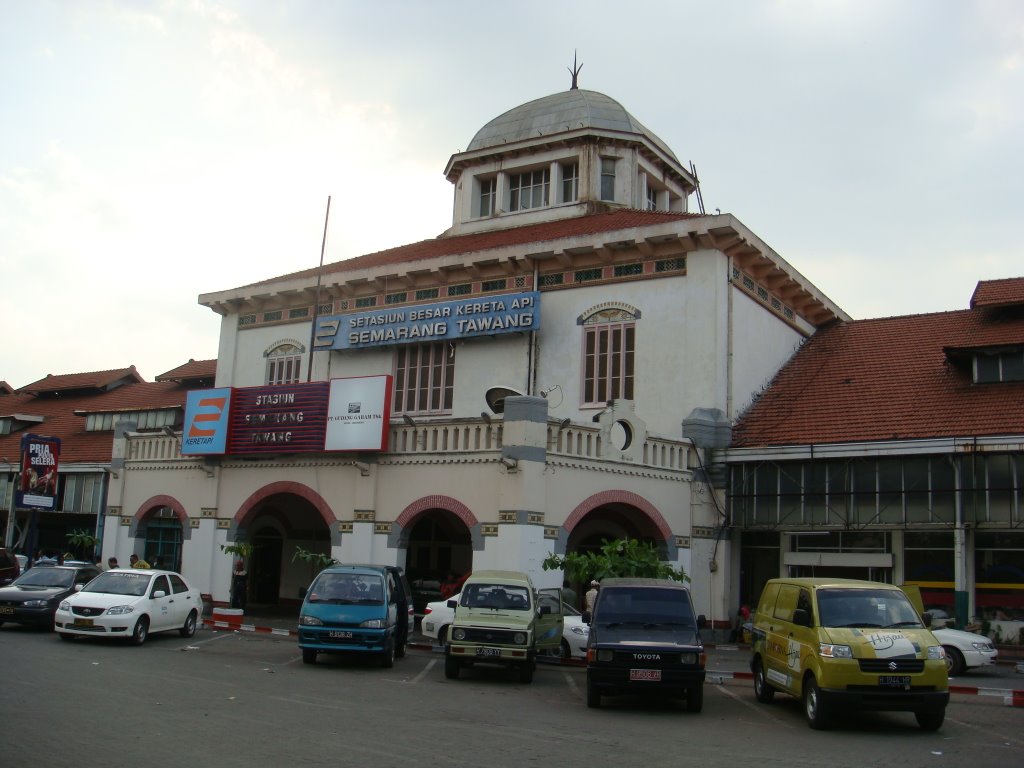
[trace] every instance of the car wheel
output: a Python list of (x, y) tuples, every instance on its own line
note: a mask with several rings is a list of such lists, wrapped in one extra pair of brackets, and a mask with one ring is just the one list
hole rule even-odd
[(821, 730), (827, 728), (828, 724), (827, 714), (822, 699), (820, 690), (813, 676), (809, 676), (805, 682), (803, 690), (803, 701), (805, 717), (811, 729)]
[(758, 702), (763, 703), (772, 703), (774, 696), (774, 689), (767, 683), (762, 662), (759, 658), (755, 663), (753, 674), (755, 696)]
[(531, 684), (533, 679), (534, 671), (534, 662), (529, 661), (519, 666), (518, 671), (518, 679), (521, 684)]
[(459, 676), (460, 664), (459, 660), (455, 658), (450, 654), (446, 654), (445, 661), (445, 677), (448, 679), (457, 679)]
[(921, 711), (915, 712), (915, 717), (921, 729), (927, 731), (936, 731), (942, 726), (944, 719), (945, 708), (937, 711)]
[(189, 638), (193, 637), (196, 631), (197, 619), (197, 615), (195, 611), (191, 611), (185, 621), (184, 625), (179, 630), (180, 637)]
[(588, 680), (587, 685), (587, 704), (588, 708), (601, 708), (601, 695), (598, 689)]
[(304, 648), (302, 651), (302, 659), (304, 664), (315, 664), (317, 659), (318, 652), (314, 649), (310, 649)]
[(943, 646), (945, 651), (945, 658), (948, 676), (951, 677), (957, 676), (963, 673), (966, 666), (964, 658), (961, 652), (953, 646)]
[(385, 647), (380, 659), (382, 668), (392, 668), (394, 664), (396, 652), (394, 638), (386, 642)]
[(703, 701), (703, 684), (695, 687), (687, 689), (686, 697), (687, 711), (694, 713), (698, 713), (702, 711)]
[(138, 646), (142, 645), (148, 636), (149, 628), (149, 619), (145, 616), (140, 617), (136, 623), (131, 636), (131, 643)]

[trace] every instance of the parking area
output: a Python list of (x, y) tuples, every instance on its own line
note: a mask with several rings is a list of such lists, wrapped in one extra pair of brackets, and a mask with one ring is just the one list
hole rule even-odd
[[(0, 699), (0, 723), (24, 736), (24, 753), (6, 764), (26, 765), (35, 739), (52, 738), (54, 721), (75, 734), (75, 753), (86, 763), (102, 759), (112, 739), (122, 744), (121, 758), (171, 764), (253, 765), (253, 754), (270, 763), (285, 759), (310, 765), (364, 765), (375, 760), (391, 765), (477, 766), (485, 753), (488, 765), (501, 766), (555, 760), (568, 767), (615, 763), (678, 766), (681, 756), (715, 766), (747, 759), (767, 749), (758, 765), (862, 765), (904, 761), (915, 766), (940, 754), (978, 766), (1016, 764), (1024, 752), (1024, 709), (1008, 707), (994, 699), (954, 694), (943, 729), (933, 734), (922, 733), (909, 713), (853, 715), (826, 732), (813, 732), (805, 725), (799, 703), (779, 696), (771, 706), (757, 703), (749, 680), (725, 666), (742, 667), (743, 651), (723, 649), (711, 652), (703, 713), (688, 713), (680, 702), (610, 697), (599, 711), (585, 707), (585, 668), (573, 665), (541, 664), (531, 684), (522, 684), (505, 669), (476, 667), (455, 680), (445, 679), (442, 654), (415, 648), (388, 670), (369, 659), (322, 656), (315, 665), (303, 664), (295, 639), (253, 632), (201, 630), (189, 640), (171, 634), (153, 637), (142, 647), (87, 639), (63, 644), (50, 633), (5, 626), (0, 629), (0, 650), (16, 675), (6, 683), (9, 695)], [(82, 703), (107, 698), (121, 702), (116, 718), (95, 718)], [(39, 696), (43, 690), (61, 691), (61, 696)]]

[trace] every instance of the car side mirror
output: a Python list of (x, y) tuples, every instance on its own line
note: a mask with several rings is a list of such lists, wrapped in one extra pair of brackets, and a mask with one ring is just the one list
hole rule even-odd
[(811, 619), (809, 614), (806, 609), (798, 608), (794, 610), (792, 620), (794, 624), (806, 627), (811, 627)]
[(154, 592), (152, 596), (155, 599), (164, 597), (168, 594), (164, 591), (162, 590), (158, 590)]
[(698, 615), (696, 620), (697, 628), (701, 630), (705, 629), (707, 625), (707, 620), (705, 615), (702, 614)]
[(922, 614), (922, 619), (923, 623), (926, 628), (930, 628), (932, 626), (933, 618), (931, 612), (926, 612)]
[(74, 592), (78, 592), (82, 590), (85, 584), (77, 583), (75, 584), (74, 585)]
[(447, 607), (452, 609), (456, 609), (457, 605), (457, 601), (452, 599), (451, 599), (446, 602)]
[(539, 607), (538, 611), (538, 615), (550, 615), (552, 612), (551, 606), (545, 605)]

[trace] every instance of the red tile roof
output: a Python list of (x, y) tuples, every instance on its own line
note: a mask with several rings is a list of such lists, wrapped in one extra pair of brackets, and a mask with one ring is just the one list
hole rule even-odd
[[(44, 421), (8, 435), (0, 435), (0, 461), (4, 458), (17, 463), (21, 436), (27, 433), (58, 437), (62, 440), (61, 463), (90, 462), (106, 463), (111, 460), (113, 435), (112, 431), (90, 432), (85, 431), (87, 413), (126, 411), (185, 406), (187, 389), (173, 382), (147, 383), (140, 379), (108, 391), (67, 391), (55, 397), (39, 397), (22, 390), (0, 399), (0, 416), (9, 416), (15, 413), (45, 417)], [(51, 378), (76, 381), (78, 376), (88, 379), (95, 374), (73, 374)]]
[(123, 380), (140, 382), (144, 380), (132, 365), (128, 368), (84, 373), (56, 375), (50, 374), (44, 378), (18, 389), (17, 393), (29, 393), (56, 392), (68, 390), (95, 389), (104, 389)]
[(974, 384), (969, 364), (949, 357), (947, 350), (993, 345), (1024, 345), (1024, 314), (998, 315), (983, 309), (837, 323), (816, 333), (789, 361), (762, 396), (744, 413), (733, 430), (733, 448), (914, 439), (1024, 434), (1024, 382)]
[(970, 302), (971, 308), (991, 306), (1001, 306), (1019, 304), (1024, 304), (1024, 278), (1010, 278), (999, 280), (983, 281), (979, 282)]
[[(444, 256), (482, 251), (495, 248), (532, 243), (541, 243), (565, 238), (653, 225), (693, 218), (699, 218), (702, 214), (660, 212), (629, 209), (612, 211), (505, 229), (456, 236), (440, 237), (356, 257), (323, 266), (325, 275), (394, 264), (395, 265)], [(240, 287), (260, 286), (284, 280), (316, 275), (320, 268), (311, 268)]]
[(197, 361), (191, 358), (188, 362), (156, 377), (155, 381), (181, 381), (193, 379), (212, 378), (216, 375), (217, 359)]

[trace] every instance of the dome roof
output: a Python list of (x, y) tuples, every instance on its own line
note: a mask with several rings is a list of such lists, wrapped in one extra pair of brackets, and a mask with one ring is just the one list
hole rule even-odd
[(492, 120), (480, 129), (469, 144), (468, 152), (553, 134), (590, 128), (642, 135), (674, 161), (679, 162), (668, 146), (644, 126), (615, 100), (598, 92), (579, 89), (572, 89), (526, 103), (508, 111)]

